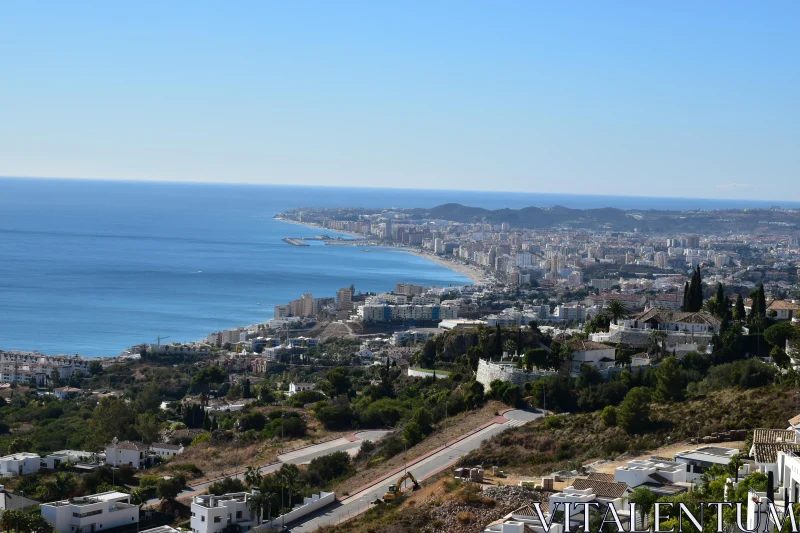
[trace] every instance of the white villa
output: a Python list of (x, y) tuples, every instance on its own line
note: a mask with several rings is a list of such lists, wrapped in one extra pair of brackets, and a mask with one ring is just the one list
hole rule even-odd
[(122, 492), (111, 491), (90, 496), (74, 498), (41, 505), (41, 515), (46, 520), (60, 533), (90, 533), (138, 523), (139, 519), (139, 506), (130, 503), (130, 495)]
[(720, 320), (709, 313), (703, 311), (695, 312), (687, 312), (673, 311), (655, 308), (651, 308), (643, 312), (618, 321), (618, 324), (610, 324), (609, 331), (591, 334), (590, 339), (597, 342), (605, 342), (627, 346), (644, 347), (648, 346), (650, 335), (656, 331), (665, 333), (665, 341), (670, 351), (674, 350), (678, 353), (684, 353), (697, 349), (700, 344), (708, 345), (711, 341), (714, 334), (719, 332)]
[(217, 533), (232, 523), (240, 526), (242, 532), (247, 532), (257, 524), (256, 518), (252, 516), (247, 503), (253, 494), (246, 492), (226, 494), (222, 496), (207, 495), (197, 496), (193, 498), (191, 506), (191, 515), (190, 526), (193, 533)]
[(315, 385), (312, 383), (290, 382), (288, 394), (293, 395), (299, 392), (310, 390), (315, 390)]
[(615, 347), (597, 342), (584, 340), (578, 340), (570, 343), (572, 350), (572, 361), (570, 371), (573, 373), (579, 373), (582, 365), (587, 364), (601, 371), (614, 366), (615, 362), (615, 355), (616, 351)]

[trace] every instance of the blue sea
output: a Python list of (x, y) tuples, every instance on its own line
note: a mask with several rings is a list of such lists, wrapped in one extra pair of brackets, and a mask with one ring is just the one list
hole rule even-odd
[(355, 206), (370, 207), (430, 207), (451, 201), (489, 208), (561, 205), (578, 208), (601, 207), (680, 209), (769, 206), (772, 202), (762, 202), (410, 190), (129, 182), (0, 178), (0, 349), (38, 350), (44, 353), (76, 353), (86, 356), (112, 356), (132, 345), (168, 336), (169, 341), (197, 340), (214, 331), (266, 321), (273, 316), (273, 306), (310, 292), (317, 296), (333, 296), (337, 289), (354, 284), (357, 291), (386, 291), (399, 281), (440, 286), (469, 283), (464, 276), (412, 254), (377, 247), (369, 254), (356, 247), (314, 245), (298, 248), (283, 243), (281, 238), (319, 235), (322, 231), (273, 220), (274, 213), (297, 207)]

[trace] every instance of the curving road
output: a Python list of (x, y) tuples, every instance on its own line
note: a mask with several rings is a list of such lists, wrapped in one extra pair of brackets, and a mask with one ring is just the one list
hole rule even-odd
[[(542, 416), (541, 412), (535, 412), (519, 410), (513, 410), (505, 413), (501, 419), (477, 432), (452, 443), (445, 448), (429, 456), (408, 465), (408, 470), (420, 481), (432, 476), (456, 463), (459, 459), (480, 446), (483, 441), (508, 429), (520, 426)], [(370, 504), (382, 496), (401, 474), (397, 474), (377, 483), (369, 488), (352, 495), (321, 511), (291, 525), (289, 531), (296, 533), (309, 533), (322, 526), (335, 524), (348, 519), (369, 508)]]

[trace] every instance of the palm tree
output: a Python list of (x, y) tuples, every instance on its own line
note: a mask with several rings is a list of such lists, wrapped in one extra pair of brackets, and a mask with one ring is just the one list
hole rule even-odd
[(262, 524), (264, 508), (267, 506), (267, 499), (265, 495), (259, 491), (254, 491), (249, 497), (247, 503), (251, 516), (254, 516), (258, 525)]
[(271, 516), (271, 507), (272, 501), (275, 495), (275, 493), (271, 492), (266, 492), (268, 493), (263, 493), (266, 500), (267, 506), (267, 521), (271, 521), (272, 517)]
[(261, 481), (261, 475), (257, 467), (251, 466), (247, 466), (245, 473), (244, 479), (246, 484), (251, 488), (255, 487), (259, 485)]
[(648, 355), (656, 355), (658, 361), (665, 354), (665, 350), (667, 335), (664, 331), (655, 330), (650, 333), (648, 337)]
[(288, 501), (289, 505), (288, 508), (291, 509), (292, 507), (292, 495), (293, 491), (296, 486), (297, 478), (299, 474), (299, 470), (298, 467), (292, 464), (288, 464), (281, 469), (281, 477), (285, 485), (289, 492), (289, 496)]
[(648, 488), (643, 486), (640, 486), (633, 490), (633, 491), (629, 497), (629, 502), (634, 503), (638, 506), (641, 519), (641, 527), (644, 527), (647, 519), (649, 517), (650, 511), (657, 499), (656, 495)]
[(73, 494), (76, 487), (76, 479), (71, 473), (60, 473), (56, 475), (54, 482), (54, 486), (58, 493), (60, 498), (66, 498)]
[(618, 319), (622, 318), (628, 314), (628, 311), (625, 305), (622, 301), (614, 299), (608, 303), (608, 311), (611, 315), (613, 321), (616, 326), (618, 323)]

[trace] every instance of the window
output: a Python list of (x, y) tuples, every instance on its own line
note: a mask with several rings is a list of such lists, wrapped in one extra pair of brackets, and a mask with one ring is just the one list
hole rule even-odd
[(236, 514), (236, 518), (239, 519), (242, 517), (242, 511), (237, 511)]
[(201, 522), (205, 522), (205, 516), (201, 516)]
[(214, 523), (220, 523), (221, 521), (221, 517), (217, 516), (215, 517), (214, 518)]
[(196, 513), (195, 512), (191, 512), (191, 516), (194, 517), (196, 516)]

